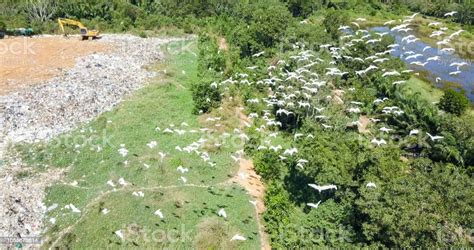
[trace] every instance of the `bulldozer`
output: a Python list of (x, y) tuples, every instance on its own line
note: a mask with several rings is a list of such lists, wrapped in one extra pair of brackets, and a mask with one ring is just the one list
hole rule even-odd
[(88, 40), (89, 38), (96, 39), (100, 38), (99, 35), (99, 31), (95, 30), (89, 30), (80, 22), (75, 20), (63, 18), (58, 18), (58, 23), (61, 29), (65, 36), (67, 36), (67, 33), (65, 32), (64, 25), (69, 25), (77, 27), (80, 29), (80, 33), (82, 37), (82, 40)]

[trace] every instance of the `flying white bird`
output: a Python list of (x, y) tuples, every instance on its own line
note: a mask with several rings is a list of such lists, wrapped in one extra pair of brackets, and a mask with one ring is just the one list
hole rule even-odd
[(178, 180), (182, 181), (183, 183), (187, 183), (187, 178), (183, 176), (181, 176)]
[(458, 70), (459, 71), (454, 71), (449, 73), (449, 75), (454, 76), (456, 76), (460, 74), (461, 72), (462, 74), (462, 72)]
[(121, 156), (122, 154), (122, 157), (126, 157), (129, 151), (124, 147), (126, 146), (122, 144), (120, 149), (118, 151)]
[(307, 203), (308, 206), (317, 209), (315, 208), (319, 208), (318, 207), (321, 202), (320, 200), (319, 202), (315, 204), (316, 203)]
[(332, 189), (336, 189), (337, 191), (337, 186), (335, 185), (325, 185), (321, 186), (314, 184), (309, 184), (307, 185), (319, 191), (320, 194), (322, 190), (323, 191)]
[(135, 196), (140, 197), (144, 197), (144, 193), (141, 191), (137, 191), (139, 192), (133, 192), (132, 194)]
[(420, 131), (418, 129), (414, 129), (410, 131), (409, 134), (410, 136), (414, 135), (418, 135)]
[(366, 184), (366, 188), (376, 188), (376, 184), (372, 182), (370, 182)]
[(75, 213), (80, 213), (81, 211), (72, 204), (68, 204), (70, 205), (67, 205), (69, 209), (73, 210), (71, 211)]
[(396, 81), (391, 84), (396, 85), (406, 83), (406, 81), (404, 80), (400, 80), (402, 81)]
[(115, 185), (112, 180), (108, 180), (110, 181), (107, 181), (107, 184), (112, 187), (115, 187)]
[(177, 172), (178, 171), (182, 173), (185, 173), (189, 171), (189, 169), (187, 168), (183, 168), (182, 166), (178, 166), (177, 168)]
[(160, 155), (160, 160), (162, 163), (164, 159), (166, 155), (166, 154), (162, 152), (157, 153)]
[(233, 236), (230, 241), (245, 241), (246, 239), (246, 238), (238, 234), (237, 234)]
[(252, 57), (258, 57), (264, 54), (265, 52), (266, 51), (262, 51), (260, 52), (259, 52), (255, 54), (252, 55)]
[(127, 182), (123, 179), (125, 178), (120, 178), (118, 181), (120, 185), (125, 186), (127, 185)]
[(156, 147), (157, 146), (157, 142), (156, 141), (152, 141), (146, 145), (148, 146), (148, 147), (152, 149)]
[(424, 52), (429, 49), (433, 47), (429, 46), (425, 46), (422, 51)]
[(161, 209), (159, 209), (155, 211), (154, 214), (155, 215), (156, 215), (162, 219), (163, 221), (164, 217), (164, 216), (162, 212), (161, 213)]
[(384, 127), (380, 128), (380, 131), (387, 133), (390, 133), (388, 132), (393, 131), (393, 129), (385, 128), (387, 127)]
[(385, 140), (383, 139), (377, 140), (379, 139), (374, 138), (371, 142), (371, 143), (376, 145), (379, 146), (386, 144), (387, 144)]
[(451, 16), (451, 17), (459, 12), (455, 11), (452, 11), (452, 12), (445, 13), (444, 16), (446, 17)]
[(291, 155), (291, 156), (298, 152), (297, 148), (289, 148), (291, 149), (286, 149), (283, 154), (286, 155)]
[(439, 135), (432, 136), (431, 134), (427, 133), (426, 133), (430, 138), (432, 141), (440, 140), (444, 138), (443, 136), (437, 136)]
[(124, 236), (121, 230), (116, 231), (114, 232), (116, 236), (117, 235), (121, 240), (124, 240)]
[(429, 28), (431, 26), (437, 26), (441, 25), (441, 22), (432, 22), (428, 24)]
[(435, 56), (427, 58), (426, 62), (427, 61), (439, 61), (440, 59), (440, 57), (438, 56)]
[(221, 208), (218, 212), (218, 214), (220, 217), (227, 218), (227, 214), (225, 210), (223, 209), (225, 208)]

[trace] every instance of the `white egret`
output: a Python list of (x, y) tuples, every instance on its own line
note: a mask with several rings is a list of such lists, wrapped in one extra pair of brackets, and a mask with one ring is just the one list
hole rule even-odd
[(164, 215), (161, 210), (162, 209), (159, 209), (155, 211), (154, 214), (155, 215), (159, 217), (160, 217), (161, 221), (162, 220), (164, 219)]
[(376, 188), (376, 184), (372, 182), (368, 182), (366, 185), (366, 188)]
[(118, 236), (121, 240), (124, 240), (124, 236), (121, 230), (117, 230), (119, 231), (115, 231), (114, 234)]
[(307, 203), (308, 206), (317, 209), (315, 208), (319, 208), (318, 207), (321, 202), (320, 200), (319, 202), (315, 204), (316, 203)]
[(323, 191), (333, 189), (337, 190), (337, 186), (335, 185), (325, 185), (321, 186), (316, 184), (309, 184), (307, 185), (319, 191), (320, 194), (322, 190)]
[(246, 238), (238, 234), (237, 234), (233, 236), (230, 241), (245, 241), (246, 239)]
[(444, 138), (445, 137), (436, 135), (434, 136), (428, 133), (426, 133), (430, 138), (432, 141), (440, 140)]
[(218, 214), (220, 217), (227, 218), (227, 214), (225, 210), (223, 209), (225, 208), (221, 208), (218, 212)]

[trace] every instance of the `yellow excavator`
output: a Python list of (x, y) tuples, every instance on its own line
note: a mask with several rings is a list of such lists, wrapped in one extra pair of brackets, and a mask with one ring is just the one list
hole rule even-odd
[(64, 28), (64, 25), (69, 25), (78, 27), (80, 29), (80, 33), (82, 37), (82, 40), (88, 40), (89, 38), (96, 39), (100, 38), (99, 35), (99, 31), (95, 30), (89, 30), (80, 22), (75, 20), (63, 18), (58, 18), (58, 23), (61, 29), (65, 36), (67, 35)]

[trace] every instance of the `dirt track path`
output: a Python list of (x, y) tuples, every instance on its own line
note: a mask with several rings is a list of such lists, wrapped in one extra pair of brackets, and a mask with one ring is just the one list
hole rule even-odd
[[(265, 194), (265, 187), (263, 183), (262, 178), (256, 172), (252, 161), (247, 159), (241, 159), (239, 162), (239, 170), (237, 175), (229, 180), (244, 187), (252, 198), (256, 201), (255, 209), (258, 228), (261, 240), (261, 250), (270, 250), (271, 248), (270, 241), (262, 221), (263, 221), (262, 215), (265, 210), (264, 198)], [(240, 122), (240, 129), (244, 129), (246, 124), (251, 123), (250, 119), (242, 112), (242, 108), (236, 108), (236, 113), (239, 118)]]

